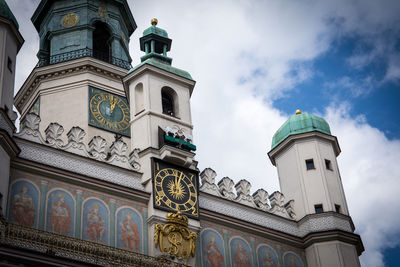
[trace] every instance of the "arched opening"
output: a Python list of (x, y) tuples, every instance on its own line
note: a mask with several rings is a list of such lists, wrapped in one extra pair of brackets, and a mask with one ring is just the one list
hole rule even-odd
[(137, 114), (141, 112), (144, 108), (144, 100), (143, 89), (143, 85), (144, 84), (140, 83), (136, 85), (135, 90), (135, 114)]
[(111, 56), (111, 34), (106, 24), (98, 21), (94, 25), (95, 29), (93, 32), (93, 57), (94, 57), (103, 61), (110, 62)]
[(178, 98), (176, 92), (172, 89), (168, 87), (163, 87), (161, 91), (162, 101), (162, 109), (163, 113), (168, 115), (177, 117), (178, 115)]

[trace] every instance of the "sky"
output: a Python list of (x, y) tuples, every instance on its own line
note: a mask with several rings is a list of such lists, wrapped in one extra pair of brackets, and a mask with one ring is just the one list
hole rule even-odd
[[(241, 179), (246, 179), (252, 183), (252, 193), (260, 187), (272, 193), (280, 188), (276, 169), (268, 158), (267, 153), (270, 149), (273, 134), (297, 109), (323, 117), (329, 124), (333, 135), (337, 136), (342, 152), (337, 159), (351, 216), (365, 246), (365, 251), (360, 258), (363, 267), (395, 266), (400, 256), (400, 204), (398, 190), (400, 186), (400, 75), (400, 2), (395, 0), (337, 0), (333, 1), (311, 0), (286, 1), (272, 0), (221, 0), (217, 1), (165, 0), (128, 1), (138, 27), (130, 39), (130, 52), (133, 60), (132, 65), (138, 64), (143, 53), (139, 49), (139, 39), (153, 17), (159, 20), (158, 26), (166, 30), (173, 41), (171, 51), (168, 55), (173, 58), (173, 66), (187, 70), (197, 82), (191, 100), (194, 142), (198, 148), (196, 157), (200, 170), (210, 167), (217, 172), (217, 181), (227, 176), (237, 182)], [(17, 58), (16, 85), (17, 91), (37, 63), (35, 55), (38, 50), (39, 39), (30, 19), (39, 0), (6, 0), (18, 20), (25, 43)]]

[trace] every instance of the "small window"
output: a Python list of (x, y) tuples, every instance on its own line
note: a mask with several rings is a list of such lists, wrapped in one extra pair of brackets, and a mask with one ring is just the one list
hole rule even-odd
[(313, 159), (308, 159), (305, 161), (307, 170), (315, 169), (315, 168), (314, 164)]
[(338, 213), (342, 212), (341, 211), (341, 206), (337, 204), (335, 204), (335, 211)]
[(169, 115), (174, 116), (174, 102), (172, 96), (166, 92), (162, 92), (162, 103), (163, 113)]
[(321, 204), (316, 204), (318, 205), (314, 205), (315, 209), (315, 212), (316, 214), (323, 213), (323, 205)]
[(8, 59), (7, 66), (10, 72), (12, 73), (13, 71), (13, 64), (11, 59), (10, 58), (9, 56)]
[(333, 170), (332, 167), (331, 161), (326, 159), (325, 160), (325, 165), (327, 170)]

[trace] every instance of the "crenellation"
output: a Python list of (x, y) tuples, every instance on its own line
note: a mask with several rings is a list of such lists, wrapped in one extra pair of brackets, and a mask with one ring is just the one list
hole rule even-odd
[(113, 142), (109, 148), (107, 148), (107, 142), (102, 136), (95, 136), (89, 141), (88, 146), (83, 142), (86, 134), (82, 128), (75, 126), (70, 129), (67, 134), (67, 142), (65, 145), (61, 138), (64, 131), (63, 126), (55, 122), (49, 124), (45, 131), (45, 140), (40, 132), (39, 126), (41, 121), (40, 117), (32, 113), (28, 113), (21, 121), (20, 131), (14, 136), (30, 141), (59, 149), (82, 156), (106, 162), (112, 165), (127, 169), (140, 170), (141, 165), (138, 163), (139, 159), (139, 149), (135, 148), (129, 154), (127, 144), (122, 139), (118, 139)]
[(226, 199), (234, 200), (235, 198), (236, 197), (234, 191), (233, 193), (233, 188), (234, 184), (233, 180), (228, 177), (223, 177), (218, 183), (219, 190), (223, 197), (228, 198)]
[(253, 198), (254, 203), (258, 206), (257, 207), (265, 211), (268, 211), (270, 207), (268, 203), (268, 198), (269, 196), (267, 191), (261, 188), (254, 192), (252, 196)]

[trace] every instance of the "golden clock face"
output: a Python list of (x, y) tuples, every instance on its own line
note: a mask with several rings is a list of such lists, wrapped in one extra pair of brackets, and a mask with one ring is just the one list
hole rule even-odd
[(89, 117), (90, 125), (94, 126), (121, 134), (129, 136), (130, 132), (130, 114), (129, 107), (125, 98), (106, 92), (96, 88), (90, 87), (89, 90)]
[(154, 207), (170, 211), (180, 211), (186, 215), (193, 218), (198, 218), (198, 176), (196, 171), (172, 165), (156, 159), (153, 159), (153, 183)]

